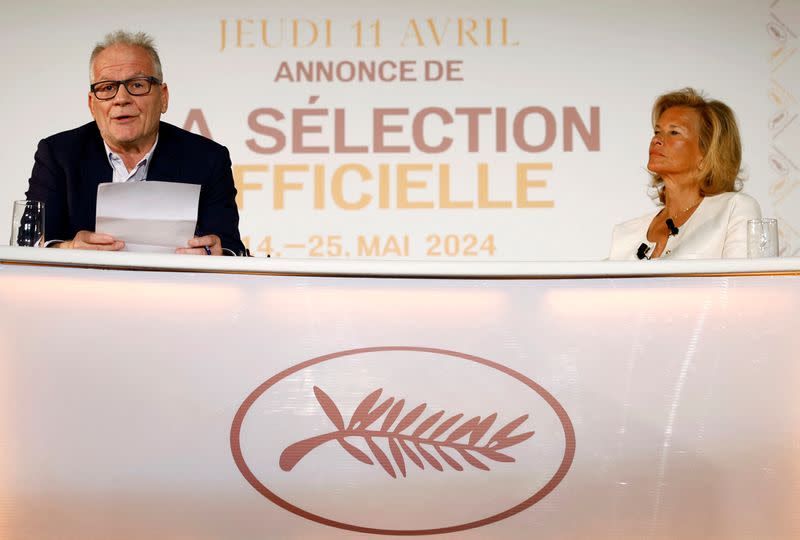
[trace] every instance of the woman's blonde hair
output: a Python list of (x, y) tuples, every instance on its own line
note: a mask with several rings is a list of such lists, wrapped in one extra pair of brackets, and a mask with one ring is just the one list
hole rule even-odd
[[(717, 100), (709, 100), (692, 88), (687, 88), (662, 95), (656, 99), (652, 111), (652, 121), (654, 128), (662, 113), (672, 107), (685, 107), (693, 109), (698, 113), (700, 126), (699, 143), (703, 157), (701, 165), (700, 191), (702, 195), (714, 195), (725, 192), (741, 190), (740, 170), (742, 151), (740, 135), (734, 113), (727, 105)], [(651, 173), (651, 184), (657, 191), (659, 200), (664, 203), (663, 180), (660, 175)]]

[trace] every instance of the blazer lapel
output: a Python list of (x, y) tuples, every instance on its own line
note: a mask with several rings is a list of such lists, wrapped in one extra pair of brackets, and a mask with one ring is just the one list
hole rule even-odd
[(113, 178), (113, 172), (105, 151), (105, 147), (101, 136), (95, 125), (94, 131), (87, 140), (84, 150), (85, 154), (81, 162), (81, 178), (85, 180), (86, 184), (85, 189), (94, 191), (96, 193), (97, 186), (101, 183), (106, 182), (111, 182)]
[(151, 157), (152, 161), (148, 168), (147, 180), (160, 181), (187, 182), (183, 177), (183, 173), (181, 165), (180, 152), (176, 141), (172, 131), (173, 127), (160, 121), (158, 141), (155, 149)]
[(80, 175), (70, 190), (74, 190), (71, 199), (74, 205), (71, 212), (74, 217), (73, 227), (77, 230), (95, 230), (95, 225), (97, 190), (100, 183), (113, 181), (113, 172), (106, 153), (102, 138), (94, 123), (93, 127), (85, 141), (82, 158), (80, 162)]

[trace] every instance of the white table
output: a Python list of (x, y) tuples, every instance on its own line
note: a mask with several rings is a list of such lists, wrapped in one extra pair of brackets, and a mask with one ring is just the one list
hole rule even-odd
[[(800, 538), (800, 363), (800, 259), (706, 261), (454, 263), (215, 258), (0, 247), (0, 538), (106, 538), (344, 538), (450, 532), (456, 538)], [(509, 436), (534, 431), (533, 435), (502, 450), (513, 462), (496, 460), (479, 451), (500, 428), (522, 415), (529, 415)], [(376, 389), (395, 400), (367, 427), (348, 426), (360, 402)], [(447, 436), (474, 416), (483, 420), (496, 413), (482, 436), (447, 442)], [(393, 431), (402, 417), (424, 402), (427, 408), (408, 428)], [(403, 450), (399, 460), (392, 450), (402, 438), (423, 464), (421, 470)], [(361, 450), (374, 464), (363, 463), (337, 443), (337, 436)], [(441, 409), (444, 413), (414, 439), (415, 427)], [(446, 419), (460, 415), (442, 435), (430, 437)], [(383, 427), (386, 417), (401, 398), (397, 418)], [(285, 451), (308, 439), (307, 454)], [(343, 427), (322, 407), (340, 411)], [(472, 465), (459, 449), (490, 470)]]

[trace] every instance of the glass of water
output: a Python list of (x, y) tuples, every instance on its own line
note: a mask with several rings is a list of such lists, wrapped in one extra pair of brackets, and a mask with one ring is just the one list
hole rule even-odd
[(44, 203), (39, 201), (27, 200), (22, 200), (18, 201), (14, 201), (12, 220), (11, 235), (9, 243), (12, 246), (43, 247), (45, 242), (44, 235)]
[(748, 258), (777, 257), (779, 253), (778, 232), (778, 228), (777, 219), (769, 218), (748, 220), (747, 225), (747, 236)]

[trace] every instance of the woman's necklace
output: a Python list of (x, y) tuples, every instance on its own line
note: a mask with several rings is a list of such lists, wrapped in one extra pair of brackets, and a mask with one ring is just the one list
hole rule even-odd
[(695, 209), (702, 202), (703, 198), (702, 196), (697, 202), (679, 211), (673, 215), (669, 216), (669, 220), (670, 219), (674, 221), (691, 210)]
[[(675, 222), (680, 216), (684, 215), (690, 211), (694, 209), (702, 202), (703, 198), (701, 197), (697, 202), (689, 206), (684, 209), (679, 211), (672, 216), (666, 218), (665, 224), (669, 231), (669, 234), (673, 236), (677, 235), (679, 233), (679, 229)], [(680, 224), (683, 226), (683, 223)]]

